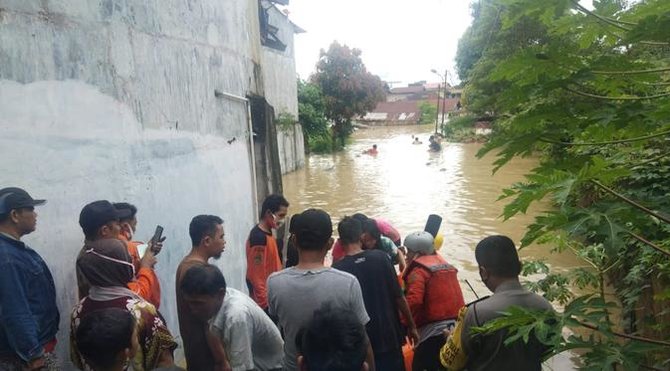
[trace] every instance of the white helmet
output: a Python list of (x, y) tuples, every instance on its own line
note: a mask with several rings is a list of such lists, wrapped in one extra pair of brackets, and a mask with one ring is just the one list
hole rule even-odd
[(404, 242), (404, 246), (411, 252), (418, 253), (424, 255), (428, 255), (433, 254), (435, 250), (434, 245), (434, 238), (430, 233), (423, 231), (419, 232), (415, 232), (407, 235)]

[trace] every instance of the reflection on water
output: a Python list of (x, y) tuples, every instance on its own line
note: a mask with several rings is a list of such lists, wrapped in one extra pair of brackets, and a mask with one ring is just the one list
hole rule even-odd
[[(478, 160), (475, 156), (481, 144), (444, 144), (442, 153), (432, 153), (427, 151), (431, 126), (385, 127), (360, 130), (354, 134), (353, 141), (344, 152), (331, 155), (310, 155), (305, 167), (284, 177), (284, 192), (291, 205), (291, 212), (299, 212), (308, 207), (322, 208), (332, 215), (334, 224), (344, 216), (360, 211), (371, 217), (382, 217), (388, 220), (404, 235), (412, 231), (423, 230), (427, 216), (432, 213), (443, 216), (441, 232), (444, 236), (444, 245), (440, 252), (447, 260), (458, 268), (460, 280), (468, 279), (480, 296), (489, 292), (480, 281), (473, 251), (476, 243), (484, 237), (493, 234), (506, 234), (518, 243), (533, 218), (533, 209), (504, 223), (500, 217), (506, 200), (496, 202), (503, 188), (521, 180), (534, 164), (534, 159), (518, 159), (492, 175), (493, 155)], [(522, 250), (523, 257), (546, 258), (554, 267), (563, 268), (574, 266), (574, 257), (548, 255), (547, 247), (532, 247)], [(361, 154), (369, 147), (377, 143), (379, 153), (375, 156)], [(466, 301), (474, 300), (474, 294), (463, 285)], [(412, 135), (419, 135), (423, 145), (412, 145)]]

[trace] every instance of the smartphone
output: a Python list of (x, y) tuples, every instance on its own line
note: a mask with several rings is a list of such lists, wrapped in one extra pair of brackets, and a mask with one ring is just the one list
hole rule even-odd
[(161, 240), (163, 231), (163, 227), (159, 225), (157, 225), (153, 236), (151, 240), (155, 242), (157, 242)]

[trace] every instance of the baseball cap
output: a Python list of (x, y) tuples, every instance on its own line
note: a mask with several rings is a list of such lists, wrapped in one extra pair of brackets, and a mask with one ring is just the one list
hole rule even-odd
[(32, 207), (45, 204), (47, 200), (39, 199), (34, 199), (23, 189), (16, 187), (8, 187), (0, 190), (0, 215), (7, 214), (12, 210), (21, 208)]
[(94, 231), (111, 221), (117, 220), (128, 217), (132, 214), (132, 210), (128, 209), (116, 209), (108, 200), (99, 200), (87, 204), (81, 211), (79, 219), (79, 223), (84, 231)]
[(289, 231), (296, 236), (296, 237), (301, 248), (321, 248), (332, 236), (333, 226), (329, 214), (322, 210), (318, 209), (308, 209), (302, 212), (302, 213), (292, 216)]

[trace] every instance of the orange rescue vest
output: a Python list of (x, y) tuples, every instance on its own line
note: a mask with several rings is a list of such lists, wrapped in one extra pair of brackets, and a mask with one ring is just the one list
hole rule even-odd
[(460, 309), (465, 305), (461, 289), (457, 277), (457, 269), (448, 263), (438, 254), (420, 256), (414, 260), (407, 271), (410, 272), (414, 269), (423, 269), (429, 273), (429, 277), (426, 284), (422, 312), (414, 315), (417, 328), (428, 323), (457, 318)]

